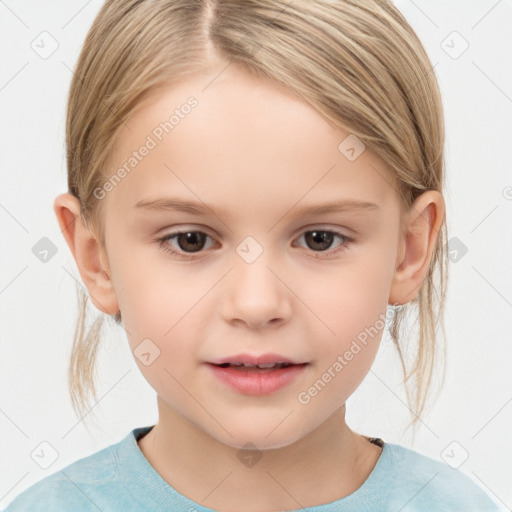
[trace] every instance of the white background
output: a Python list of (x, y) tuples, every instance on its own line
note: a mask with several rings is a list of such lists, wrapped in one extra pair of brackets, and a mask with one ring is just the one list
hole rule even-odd
[[(121, 328), (106, 330), (99, 361), (99, 402), (93, 409), (95, 424), (89, 422), (90, 434), (72, 412), (67, 387), (67, 370), (76, 316), (76, 284), (79, 274), (55, 219), (52, 207), (55, 196), (67, 190), (64, 150), (65, 107), (70, 80), (83, 39), (101, 5), (100, 1), (35, 2), (7, 0), (0, 2), (1, 73), (0, 78), (1, 132), (0, 140), (1, 178), (0, 201), (1, 241), (0, 308), (1, 343), (0, 448), (0, 509), (33, 483), (71, 463), (123, 438), (131, 429), (157, 422), (155, 393), (138, 371)], [(512, 360), (511, 198), (512, 82), (510, 59), (512, 6), (510, 0), (453, 1), (399, 0), (397, 4), (424, 43), (441, 86), (447, 126), (446, 157), (448, 178), (446, 196), (449, 238), (457, 237), (469, 250), (457, 263), (451, 263), (446, 319), (448, 347), (447, 379), (443, 391), (415, 437), (402, 431), (410, 417), (399, 380), (399, 363), (389, 342), (384, 342), (371, 372), (348, 403), (348, 421), (353, 430), (407, 446), (438, 460), (450, 442), (455, 458), (470, 455), (459, 468), (502, 504), (512, 508), (511, 464), (512, 384), (509, 367)], [(58, 49), (48, 59), (42, 59), (30, 46), (44, 30), (58, 42)], [(45, 440), (59, 453), (54, 463), (47, 469), (40, 468), (30, 455)], [(58, 253), (45, 264), (35, 257), (31, 248), (45, 235), (58, 247)], [(451, 32), (457, 31), (470, 45), (456, 60), (445, 51), (458, 52), (463, 41)]]

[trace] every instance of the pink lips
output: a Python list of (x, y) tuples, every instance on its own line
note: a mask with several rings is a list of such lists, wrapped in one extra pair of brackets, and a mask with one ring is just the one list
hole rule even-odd
[[(280, 368), (268, 368), (264, 369), (240, 367), (223, 367), (207, 362), (207, 366), (219, 380), (235, 391), (247, 395), (258, 396), (271, 394), (288, 385), (300, 375), (304, 370), (308, 363), (296, 364)], [(258, 363), (261, 364), (269, 364), (267, 363)]]
[(262, 364), (279, 363), (299, 364), (303, 364), (305, 361), (293, 360), (281, 355), (272, 353), (267, 353), (259, 355), (243, 354), (239, 354), (211, 361), (208, 362), (213, 364), (236, 363), (240, 363), (254, 365)]

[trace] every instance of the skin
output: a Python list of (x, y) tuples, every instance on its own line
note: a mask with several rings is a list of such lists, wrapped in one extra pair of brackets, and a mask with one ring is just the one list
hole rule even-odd
[[(86, 227), (80, 215), (79, 201), (69, 194), (58, 195), (53, 208), (95, 307), (111, 315), (120, 310), (132, 352), (147, 337), (161, 352), (148, 367), (134, 357), (143, 375), (156, 391), (160, 421), (139, 443), (140, 449), (162, 478), (188, 498), (213, 509), (257, 511), (290, 510), (331, 502), (353, 493), (366, 481), (382, 450), (349, 428), (345, 421), (345, 402), (367, 375), (378, 349), (383, 329), (307, 404), (299, 403), (298, 394), (314, 384), (366, 327), (373, 326), (389, 304), (404, 304), (414, 299), (427, 271), (444, 213), (443, 196), (432, 190), (421, 195), (409, 211), (403, 211), (384, 163), (367, 149), (352, 163), (337, 148), (349, 133), (333, 127), (321, 114), (288, 89), (260, 80), (232, 64), (211, 82), (225, 64), (207, 75), (195, 75), (159, 91), (129, 119), (116, 144), (112, 166), (104, 174), (108, 178), (168, 115), (193, 95), (200, 103), (103, 199), (106, 246), (101, 248), (92, 230)], [(268, 396), (246, 396), (228, 388), (211, 374), (205, 362), (243, 352), (254, 354), (274, 352), (308, 364), (304, 372), (288, 386)], [(206, 203), (223, 210), (217, 217), (210, 211), (200, 216), (179, 212), (143, 212), (133, 206), (140, 200), (171, 196)], [(347, 198), (376, 202), (379, 209), (304, 216), (295, 215), (299, 208)], [(208, 234), (202, 250), (192, 253), (183, 238), (166, 241), (184, 257), (166, 254), (157, 240), (180, 229)], [(308, 229), (335, 232), (354, 239), (343, 252), (332, 254), (346, 241), (335, 237), (320, 249), (304, 236)], [(249, 265), (235, 250), (248, 235), (255, 239), (264, 252)], [(261, 457), (253, 466), (245, 466), (237, 455), (249, 441), (256, 446)]]

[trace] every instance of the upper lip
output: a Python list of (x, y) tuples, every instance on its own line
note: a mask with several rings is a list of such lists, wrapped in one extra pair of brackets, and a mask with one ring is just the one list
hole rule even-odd
[(228, 363), (241, 363), (251, 365), (259, 365), (275, 363), (302, 364), (306, 364), (302, 361), (294, 360), (278, 354), (269, 353), (258, 355), (244, 354), (239, 354), (214, 360), (208, 362), (216, 365)]

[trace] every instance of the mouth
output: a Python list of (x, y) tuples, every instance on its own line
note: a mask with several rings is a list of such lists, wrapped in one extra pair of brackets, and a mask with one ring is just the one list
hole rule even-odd
[(303, 366), (309, 363), (294, 364), (294, 363), (281, 362), (281, 363), (254, 364), (238, 363), (227, 363), (215, 364), (213, 365), (222, 368), (229, 368), (243, 372), (270, 372), (288, 368), (292, 366)]
[(272, 353), (266, 353), (257, 355), (246, 353), (232, 355), (221, 359), (210, 360), (208, 363), (226, 368), (228, 367), (239, 368), (251, 368), (268, 369), (281, 368), (294, 365), (307, 364), (307, 363), (299, 359), (291, 359), (283, 355)]
[(309, 363), (298, 363), (282, 362), (251, 364), (236, 362), (233, 363), (227, 362), (221, 363), (207, 363), (207, 366), (211, 369), (213, 376), (233, 391), (245, 395), (259, 396), (273, 394), (290, 385), (303, 374)]

